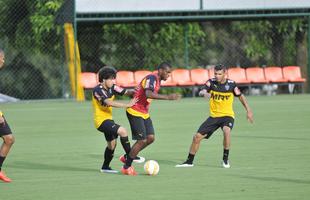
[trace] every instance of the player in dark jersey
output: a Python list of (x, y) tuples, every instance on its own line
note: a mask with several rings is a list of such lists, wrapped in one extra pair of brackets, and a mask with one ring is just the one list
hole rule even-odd
[(166, 95), (158, 94), (160, 87), (160, 80), (167, 80), (171, 73), (171, 65), (165, 62), (158, 65), (158, 72), (145, 76), (137, 87), (135, 91), (134, 97), (138, 99), (138, 102), (134, 105), (127, 109), (127, 115), (131, 128), (132, 135), (134, 140), (137, 140), (134, 145), (133, 145), (128, 157), (126, 159), (122, 158), (120, 159), (125, 163), (121, 170), (123, 174), (128, 175), (135, 175), (137, 174), (132, 166), (131, 167), (133, 159), (137, 156), (140, 151), (149, 145), (154, 142), (155, 137), (154, 134), (155, 134), (153, 126), (152, 121), (149, 114), (149, 108), (150, 104), (153, 99), (172, 100), (178, 100), (181, 96), (177, 94), (172, 94)]
[[(112, 173), (117, 173), (117, 171), (110, 168), (110, 163), (114, 155), (114, 151), (116, 147), (116, 140), (120, 135), (120, 140), (124, 150), (127, 155), (131, 149), (127, 132), (125, 128), (115, 123), (112, 118), (112, 107), (125, 108), (131, 107), (137, 102), (137, 98), (133, 98), (129, 103), (125, 103), (114, 101), (115, 95), (125, 95), (132, 96), (134, 92), (133, 90), (127, 90), (115, 85), (116, 72), (115, 68), (106, 66), (99, 70), (98, 74), (100, 84), (95, 87), (93, 91), (92, 103), (94, 112), (94, 120), (95, 126), (99, 131), (104, 133), (105, 138), (107, 142), (107, 146), (105, 150), (104, 157), (104, 161), (101, 168), (101, 172)], [(137, 157), (136, 160), (145, 159)]]
[[(2, 169), (2, 166), (15, 140), (14, 135), (13, 137), (12, 132), (2, 112), (0, 110), (0, 136), (3, 140), (3, 142), (0, 148), (0, 180), (2, 180), (4, 182), (11, 182), (11, 179), (6, 176)], [(5, 56), (4, 52), (1, 48), (0, 51), (0, 69), (4, 66), (4, 62)]]
[(197, 132), (194, 136), (187, 159), (184, 163), (176, 165), (176, 167), (193, 167), (193, 161), (196, 154), (199, 148), (201, 140), (204, 138), (208, 139), (218, 128), (222, 129), (224, 135), (223, 144), (224, 149), (223, 154), (222, 166), (225, 168), (230, 168), (229, 158), (228, 160), (230, 145), (230, 136), (234, 123), (234, 115), (233, 106), (234, 96), (237, 96), (246, 110), (247, 112), (247, 118), (249, 122), (253, 123), (253, 114), (248, 104), (246, 98), (242, 94), (236, 85), (234, 81), (226, 78), (226, 74), (227, 70), (225, 66), (221, 65), (216, 65), (214, 71), (215, 77), (207, 81), (204, 88), (201, 90), (199, 94), (208, 98), (210, 98), (209, 102), (210, 106), (210, 117), (206, 121), (202, 123)]

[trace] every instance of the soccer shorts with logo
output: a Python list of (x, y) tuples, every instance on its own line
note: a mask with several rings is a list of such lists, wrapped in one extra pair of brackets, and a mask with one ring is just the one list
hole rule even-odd
[(134, 116), (127, 112), (126, 113), (130, 124), (132, 135), (132, 139), (135, 140), (144, 140), (149, 135), (154, 135), (154, 129), (151, 118), (144, 119), (141, 117)]
[(0, 126), (0, 137), (6, 135), (12, 134), (12, 132), (9, 126), (9, 125), (3, 115), (4, 121), (4, 123), (1, 123)]
[(105, 137), (108, 142), (118, 138), (118, 136), (117, 132), (120, 126), (121, 125), (116, 124), (113, 120), (106, 120), (98, 127), (97, 131), (98, 130), (101, 132), (103, 132)]
[(230, 117), (226, 116), (228, 117), (215, 117), (217, 118), (210, 117), (205, 121), (202, 123), (197, 132), (203, 134), (203, 135), (207, 135), (206, 138), (207, 139), (219, 128), (221, 127), (223, 129), (224, 126), (226, 126), (232, 129), (234, 124), (234, 118)]

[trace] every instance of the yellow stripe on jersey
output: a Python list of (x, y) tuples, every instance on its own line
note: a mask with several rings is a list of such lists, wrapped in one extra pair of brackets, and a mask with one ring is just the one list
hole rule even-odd
[[(99, 128), (102, 123), (103, 122), (108, 119), (112, 120), (112, 106), (108, 106), (100, 105), (102, 104), (98, 101), (93, 97), (92, 96), (92, 101), (94, 112), (94, 119), (95, 127), (98, 128)], [(108, 99), (112, 100), (116, 97), (114, 95), (110, 98)]]
[(234, 114), (233, 107), (234, 96), (233, 92), (220, 92), (212, 90), (209, 92), (211, 93), (210, 102), (210, 116), (213, 117), (220, 117), (229, 116), (234, 118)]
[(3, 116), (3, 114), (0, 110), (0, 116)]
[(128, 113), (134, 116), (139, 117), (143, 117), (141, 118), (146, 119), (150, 117), (151, 116), (147, 113), (148, 114), (142, 113), (131, 108), (128, 108), (127, 111)]

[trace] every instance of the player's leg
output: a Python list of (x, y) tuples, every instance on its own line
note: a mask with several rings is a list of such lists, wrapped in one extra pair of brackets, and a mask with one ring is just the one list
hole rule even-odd
[(0, 136), (3, 140), (3, 142), (0, 148), (0, 180), (1, 180), (5, 182), (11, 182), (11, 179), (6, 176), (2, 169), (2, 164), (3, 166), (4, 161), (8, 155), (11, 148), (15, 141), (15, 139), (12, 133), (8, 124), (4, 118), (4, 123), (1, 123), (0, 126)]
[(207, 136), (202, 134), (198, 132), (193, 136), (192, 144), (191, 142), (189, 153), (187, 158), (186, 161), (181, 164), (176, 165), (176, 167), (194, 167), (193, 162), (195, 155), (197, 152), (199, 148), (201, 140)]
[(230, 117), (224, 117), (224, 119), (222, 128), (224, 137), (223, 138), (223, 157), (222, 166), (225, 168), (230, 168), (229, 157), (229, 153), (231, 142), (231, 131), (233, 127), (234, 121), (234, 119)]
[(116, 124), (115, 124), (113, 120), (105, 120), (100, 126), (98, 129), (100, 131), (104, 133), (105, 138), (107, 142), (107, 146), (105, 149), (104, 156), (104, 160), (100, 171), (102, 172), (113, 173), (117, 173), (117, 171), (112, 169), (110, 166), (110, 164), (114, 156), (114, 152), (116, 147), (116, 140), (118, 136), (117, 134), (117, 130), (118, 130), (120, 126)]
[(206, 121), (202, 123), (197, 132), (193, 137), (189, 152), (188, 156), (186, 160), (186, 161), (181, 164), (176, 165), (176, 167), (192, 167), (194, 166), (193, 163), (195, 156), (199, 149), (200, 144), (202, 139), (206, 138), (207, 139), (212, 135), (215, 130), (219, 128), (219, 125), (217, 124), (217, 120), (218, 119), (209, 117)]

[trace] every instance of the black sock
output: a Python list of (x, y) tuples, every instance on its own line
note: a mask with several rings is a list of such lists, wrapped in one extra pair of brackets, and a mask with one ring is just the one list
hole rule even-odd
[(129, 139), (128, 141), (128, 136), (124, 137), (120, 137), (120, 140), (124, 150), (126, 152), (127, 158), (131, 149)]
[(228, 160), (229, 153), (229, 149), (224, 149), (223, 154), (223, 160), (226, 161)]
[(131, 158), (128, 154), (125, 165), (124, 166), (125, 169), (128, 169), (132, 164), (134, 158)]
[(1, 168), (4, 161), (6, 157), (0, 156), (0, 170), (1, 172)]
[(189, 152), (188, 157), (186, 161), (187, 164), (192, 164), (195, 156), (195, 155), (190, 153)]
[(104, 161), (102, 167), (102, 169), (109, 167), (111, 161), (112, 161), (114, 154), (114, 150), (112, 150), (107, 147), (106, 147), (104, 155)]

